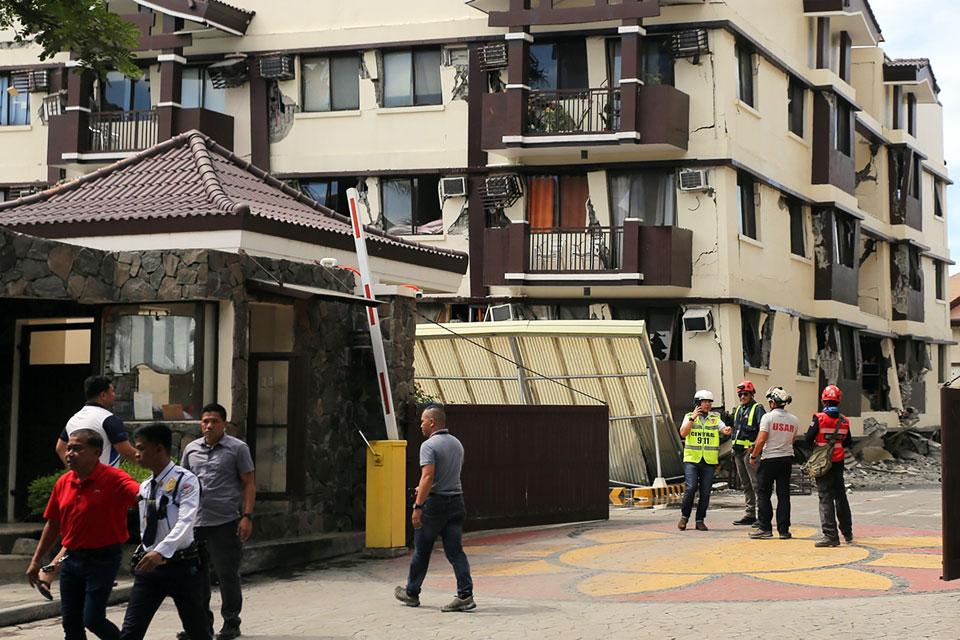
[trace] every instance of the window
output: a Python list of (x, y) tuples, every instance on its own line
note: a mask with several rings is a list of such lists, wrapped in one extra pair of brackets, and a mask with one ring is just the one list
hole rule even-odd
[(911, 93), (907, 95), (907, 129), (909, 134), (913, 136), (917, 136), (917, 99), (916, 94)]
[(0, 202), (5, 202), (7, 199), (7, 190), (5, 189), (0, 189)]
[(949, 377), (950, 365), (947, 345), (941, 344), (937, 346), (938, 358), (938, 383), (944, 383), (948, 381)]
[(791, 76), (789, 80), (788, 93), (788, 122), (789, 130), (796, 135), (802, 138), (804, 134), (804, 112), (806, 91), (804, 86), (797, 80)]
[(8, 91), (12, 86), (12, 80), (10, 74), (0, 74), (0, 126), (30, 125), (30, 109), (28, 92), (24, 91), (14, 95)]
[(937, 300), (945, 300), (945, 272), (946, 268), (945, 264), (938, 261), (933, 261), (935, 276), (935, 291)]
[(908, 248), (909, 268), (909, 284), (911, 289), (918, 292), (922, 291), (923, 280), (920, 249), (910, 244)]
[(305, 57), (301, 59), (302, 97), (302, 109), (306, 112), (321, 112), (359, 109), (359, 83), (360, 61), (359, 54), (330, 57)]
[(676, 219), (676, 180), (673, 172), (647, 172), (609, 173), (609, 190), (611, 202), (612, 226), (622, 226), (624, 220), (628, 218), (639, 219), (644, 226), (672, 226)]
[(805, 248), (805, 238), (804, 209), (802, 203), (795, 198), (790, 197), (787, 199), (790, 221), (791, 254), (806, 257)]
[(204, 361), (213, 362), (216, 345), (210, 340), (205, 340), (201, 329), (204, 316), (203, 306), (192, 304), (153, 304), (143, 307), (135, 306), (107, 307), (103, 317), (103, 359), (108, 375), (113, 378), (117, 396), (112, 411), (124, 420), (197, 420), (205, 400), (204, 393), (203, 367), (197, 365)]
[(585, 229), (587, 225), (587, 205), (589, 201), (589, 188), (586, 174), (554, 176), (532, 176), (527, 178), (527, 216), (531, 229), (549, 229), (553, 228), (574, 229)]
[(182, 73), (182, 88), (181, 103), (184, 108), (202, 108), (221, 113), (227, 113), (226, 104), (226, 88), (215, 88), (205, 67), (185, 67)]
[(740, 215), (739, 220), (739, 233), (743, 235), (754, 239), (758, 239), (757, 222), (757, 187), (752, 177), (744, 172), (738, 172), (737, 185), (738, 210)]
[(835, 254), (834, 256), (836, 264), (842, 265), (854, 269), (856, 249), (855, 245), (856, 235), (856, 223), (854, 219), (838, 211), (834, 211), (834, 238)]
[(142, 111), (151, 109), (150, 76), (148, 68), (139, 79), (132, 79), (117, 71), (111, 71), (107, 72), (105, 79), (101, 81), (101, 110), (106, 111)]
[(442, 105), (440, 74), (440, 49), (424, 49), (420, 50), (393, 51), (385, 52), (383, 56), (384, 82), (383, 103), (385, 107), (393, 107), (431, 105)]
[(938, 179), (934, 179), (934, 215), (941, 218), (944, 216), (943, 195), (943, 182)]
[(403, 235), (416, 234), (438, 234), (443, 232), (441, 211), (438, 194), (439, 175), (401, 178), (381, 179), (383, 229), (391, 233)]
[(856, 380), (860, 378), (859, 347), (859, 342), (857, 333), (853, 328), (841, 324), (839, 328), (841, 367), (843, 380)]
[(919, 199), (921, 194), (922, 174), (921, 158), (918, 154), (914, 153), (912, 157), (912, 166), (910, 187), (909, 194), (911, 198)]
[(851, 120), (851, 113), (849, 105), (842, 101), (838, 100), (836, 107), (835, 148), (846, 156), (851, 156), (852, 151)]
[[(553, 42), (536, 42), (529, 47), (529, 84), (532, 89), (548, 90), (561, 89), (583, 89), (589, 87), (587, 68), (586, 41), (582, 38), (561, 40)], [(618, 56), (619, 52), (615, 50), (614, 55)], [(618, 64), (615, 59), (614, 64)]]
[(808, 342), (810, 327), (809, 322), (801, 320), (799, 322), (799, 335), (797, 365), (797, 374), (803, 376), (811, 377), (811, 360), (809, 350)]
[(346, 192), (348, 188), (357, 186), (358, 181), (354, 178), (340, 178), (338, 179), (313, 179), (305, 181), (301, 181), (300, 186), (301, 190), (312, 199), (328, 208), (348, 216), (349, 210)]
[[(645, 36), (641, 42), (641, 63), (640, 78), (644, 85), (674, 85), (674, 59), (669, 50), (669, 39), (665, 37)], [(607, 40), (608, 76), (608, 85), (616, 87), (620, 86), (621, 66), (621, 38)]]
[(770, 312), (762, 312), (758, 309), (749, 307), (741, 307), (741, 320), (744, 366), (762, 369), (769, 369), (775, 313)]
[(741, 43), (737, 43), (736, 49), (738, 80), (738, 99), (752, 107), (755, 107), (753, 61), (753, 51)]

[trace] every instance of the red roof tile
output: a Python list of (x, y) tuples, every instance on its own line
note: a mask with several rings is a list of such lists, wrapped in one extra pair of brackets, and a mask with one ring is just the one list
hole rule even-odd
[[(242, 160), (200, 132), (189, 131), (116, 163), (41, 192), (0, 204), (0, 225), (43, 236), (46, 225), (55, 225), (62, 237), (64, 227), (92, 223), (167, 220), (221, 216), (251, 216), (287, 225), (352, 236), (349, 218), (326, 208), (278, 179)], [(390, 235), (379, 229), (366, 226), (368, 241), (445, 258), (462, 264), (461, 274), (465, 269), (467, 256), (460, 252), (435, 248)]]

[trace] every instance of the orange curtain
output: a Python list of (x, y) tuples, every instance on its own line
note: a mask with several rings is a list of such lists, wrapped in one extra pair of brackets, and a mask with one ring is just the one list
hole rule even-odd
[(586, 203), (589, 198), (589, 189), (587, 175), (574, 175), (572, 176), (561, 176), (559, 181), (560, 191), (560, 227), (574, 229), (586, 227)]
[(538, 177), (528, 177), (527, 182), (528, 191), (527, 196), (527, 219), (532, 229), (545, 229), (554, 227), (554, 215), (556, 194), (555, 189), (555, 179), (551, 176), (542, 176)]

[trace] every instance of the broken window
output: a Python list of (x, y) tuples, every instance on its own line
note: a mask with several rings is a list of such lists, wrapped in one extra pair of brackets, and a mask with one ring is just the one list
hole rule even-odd
[(383, 53), (384, 85), (383, 102), (385, 107), (394, 107), (428, 105), (442, 105), (440, 73), (440, 48), (425, 49), (398, 51), (391, 51)]
[(761, 369), (769, 369), (775, 313), (770, 312), (762, 312), (758, 309), (749, 307), (741, 307), (741, 320), (744, 366)]
[(927, 346), (925, 342), (908, 338), (901, 338), (896, 341), (895, 350), (895, 355), (897, 366), (897, 373), (901, 389), (903, 408), (912, 407), (922, 413), (925, 409), (925, 376), (932, 369)]
[(804, 111), (806, 91), (804, 85), (798, 80), (791, 76), (789, 80), (788, 93), (788, 122), (789, 130), (796, 135), (802, 138), (804, 134)]
[(834, 217), (834, 247), (835, 253), (834, 257), (836, 263), (847, 267), (854, 268), (856, 257), (856, 248), (855, 244), (856, 234), (856, 221), (852, 217), (835, 210)]
[(753, 66), (754, 51), (747, 44), (741, 41), (736, 44), (737, 69), (738, 77), (738, 99), (751, 107), (755, 107), (755, 92)]
[(303, 57), (301, 63), (302, 110), (306, 112), (321, 112), (359, 109), (359, 88), (360, 56), (354, 53), (346, 55), (315, 57)]
[(818, 366), (828, 384), (838, 384), (840, 377), (840, 338), (838, 324), (818, 323), (817, 328), (817, 354)]
[(644, 226), (672, 226), (676, 219), (676, 195), (675, 176), (673, 172), (653, 171), (641, 171), (643, 172), (609, 173), (609, 190), (611, 202), (612, 225), (618, 227), (623, 225), (623, 221), (628, 218), (639, 219)]
[(403, 235), (412, 234), (438, 234), (443, 232), (442, 218), (438, 195), (439, 175), (426, 175), (416, 177), (381, 179), (383, 223), (384, 230), (391, 233)]
[(919, 248), (909, 244), (908, 252), (909, 258), (909, 287), (915, 291), (922, 291), (923, 280), (922, 275), (921, 256)]
[(844, 155), (851, 156), (852, 148), (851, 111), (849, 105), (839, 99), (836, 104), (835, 148)]
[(889, 398), (890, 389), (887, 374), (890, 364), (889, 358), (884, 356), (881, 339), (861, 333), (860, 338), (862, 394), (865, 404), (862, 408), (871, 411), (885, 411), (890, 409)]
[(740, 170), (737, 177), (737, 193), (739, 217), (739, 234), (758, 240), (757, 217), (757, 193), (757, 186), (752, 176)]
[(787, 197), (787, 203), (790, 219), (791, 254), (801, 256), (805, 256), (805, 236), (804, 209), (802, 203), (795, 198)]
[(810, 323), (801, 319), (799, 322), (799, 335), (797, 365), (797, 374), (803, 376), (811, 377), (811, 360), (809, 350), (808, 339), (810, 327)]
[(610, 317), (614, 320), (641, 320), (645, 322), (653, 353), (657, 360), (682, 360), (682, 313), (678, 307), (653, 307), (645, 306), (641, 307), (624, 304), (611, 304), (610, 309)]

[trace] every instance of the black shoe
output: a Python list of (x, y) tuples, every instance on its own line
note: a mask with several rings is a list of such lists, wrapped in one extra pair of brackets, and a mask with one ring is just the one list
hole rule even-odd
[(779, 533), (779, 538), (782, 540), (787, 540), (792, 539), (792, 534), (789, 532)]
[(738, 525), (752, 525), (757, 522), (757, 518), (749, 516), (745, 516), (731, 524)]
[(239, 627), (223, 627), (217, 635), (216, 633), (215, 640), (233, 640), (241, 636), (241, 632)]
[(176, 640), (190, 640), (189, 635), (184, 631), (179, 631), (176, 636)]
[(839, 547), (840, 543), (838, 539), (823, 537), (815, 542), (814, 546), (819, 548), (828, 547)]
[(749, 536), (752, 539), (772, 539), (773, 535), (772, 531), (759, 529), (758, 530), (750, 533)]
[(848, 534), (843, 534), (844, 539), (847, 544), (853, 544), (854, 540), (853, 535), (852, 533)]

